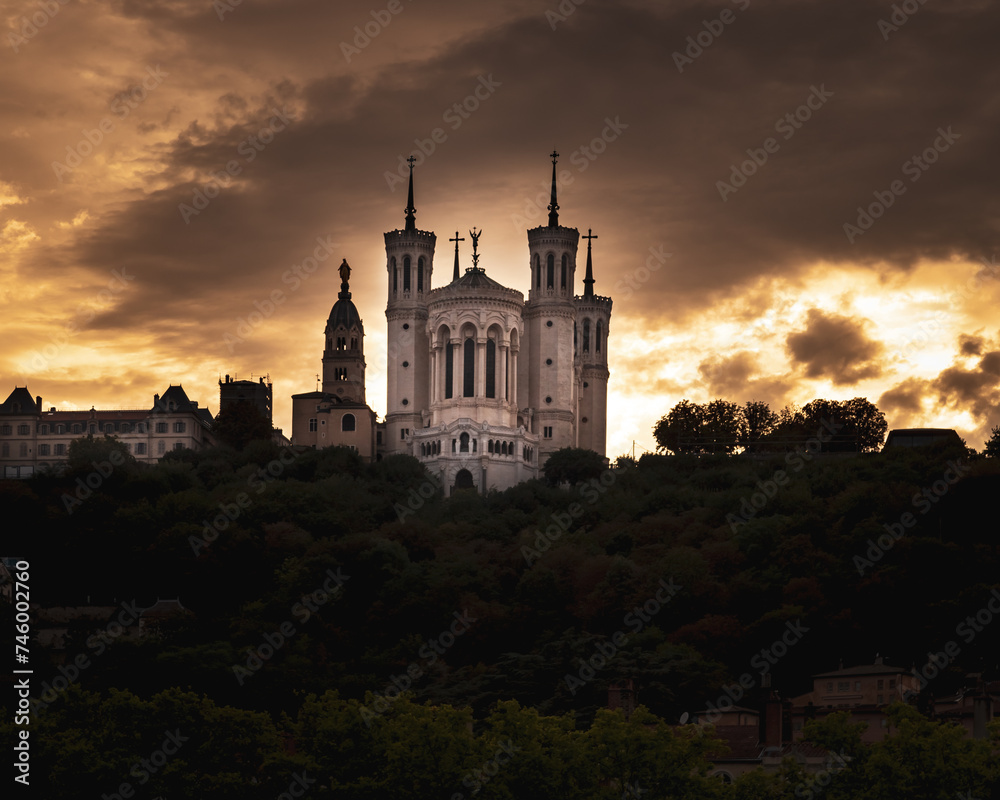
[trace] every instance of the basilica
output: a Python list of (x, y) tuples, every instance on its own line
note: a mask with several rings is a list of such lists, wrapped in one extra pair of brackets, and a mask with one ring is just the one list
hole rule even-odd
[[(490, 278), (478, 252), (479, 230), (471, 229), (472, 266), (460, 269), (457, 234), (451, 281), (433, 286), (436, 234), (416, 228), (411, 157), (408, 200), (403, 228), (386, 233), (387, 414), (380, 423), (365, 397), (364, 328), (349, 287), (351, 269), (345, 260), (340, 266), (341, 290), (326, 322), (321, 389), (293, 396), (292, 444), (319, 447), (344, 444), (370, 460), (397, 453), (416, 456), (449, 494), (454, 488), (503, 489), (536, 476), (551, 452), (570, 446), (605, 453), (607, 427), (608, 337), (612, 299), (595, 294), (591, 232), (582, 237), (577, 229), (560, 225), (556, 177), (557, 153), (553, 153), (548, 224), (528, 230), (529, 297)], [(583, 295), (575, 295), (578, 246), (581, 238), (588, 239)]]

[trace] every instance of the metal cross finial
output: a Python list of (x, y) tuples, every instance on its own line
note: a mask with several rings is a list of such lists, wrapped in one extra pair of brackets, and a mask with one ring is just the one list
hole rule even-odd
[(459, 270), (459, 241), (465, 241), (465, 237), (459, 238), (459, 232), (457, 231), (454, 239), (448, 239), (455, 242), (455, 254), (453, 276), (453, 281), (457, 281), (460, 277)]
[(580, 237), (588, 240), (588, 249), (591, 243), (589, 240), (595, 239), (600, 237), (592, 234), (592, 229), (588, 229), (588, 235)]
[(557, 159), (559, 158), (560, 154), (554, 149), (550, 157), (551, 157), (554, 165), (557, 163)]
[(411, 171), (412, 170), (414, 166), (416, 160), (415, 156), (411, 155), (407, 160), (410, 166)]

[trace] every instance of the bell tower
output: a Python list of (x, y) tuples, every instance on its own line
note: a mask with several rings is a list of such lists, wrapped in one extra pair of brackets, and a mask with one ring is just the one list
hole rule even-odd
[(429, 409), (429, 344), (427, 331), (428, 297), (430, 293), (436, 237), (434, 233), (416, 229), (413, 184), (413, 170), (415, 158), (411, 156), (408, 195), (404, 227), (384, 234), (387, 260), (387, 378), (386, 453), (410, 453), (409, 433), (423, 427), (423, 410)]
[(521, 405), (533, 409), (532, 431), (539, 436), (539, 463), (543, 464), (548, 455), (558, 449), (577, 445), (576, 419), (577, 389), (576, 367), (574, 359), (574, 324), (575, 320), (574, 287), (579, 230), (559, 225), (556, 172), (559, 153), (552, 151), (552, 180), (548, 224), (528, 231), (531, 284), (524, 312), (529, 348), (526, 379), (522, 384), (528, 392)]
[(593, 288), (595, 281), (593, 276), (592, 241), (599, 238), (588, 229), (588, 244), (586, 274), (584, 281), (584, 295), (575, 297), (577, 324), (576, 362), (580, 366), (577, 391), (579, 399), (577, 416), (578, 446), (605, 455), (607, 420), (607, 392), (610, 373), (608, 367), (608, 334), (612, 303), (611, 298), (595, 295)]
[(345, 258), (339, 268), (341, 280), (341, 290), (328, 318), (325, 331), (325, 346), (322, 359), (323, 379), (322, 389), (324, 393), (334, 395), (342, 400), (365, 404), (365, 366), (363, 341), (364, 335), (363, 324), (356, 307), (352, 302), (349, 287), (351, 269)]

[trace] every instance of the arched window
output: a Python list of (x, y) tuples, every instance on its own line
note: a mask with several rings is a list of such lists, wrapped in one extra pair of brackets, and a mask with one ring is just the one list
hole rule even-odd
[(489, 440), (488, 443), (488, 453), (493, 453), (494, 451), (494, 445), (493, 440)]
[(486, 351), (486, 397), (491, 398), (495, 398), (496, 394), (496, 341), (491, 338), (487, 340)]
[(449, 399), (453, 397), (454, 376), (454, 350), (453, 343), (446, 343), (445, 364), (445, 398)]
[(403, 292), (409, 292), (411, 287), (411, 279), (410, 275), (411, 269), (411, 257), (405, 256), (403, 263)]
[(564, 291), (567, 287), (568, 273), (568, 255), (563, 253), (561, 267), (561, 287)]
[(391, 258), (392, 280), (392, 290), (395, 295), (398, 291), (398, 270), (397, 263), (395, 257)]
[(461, 469), (456, 475), (454, 487), (456, 489), (474, 489), (475, 485), (470, 471), (466, 469)]
[(547, 257), (546, 276), (546, 288), (554, 288), (554, 255), (550, 253)]
[(475, 358), (475, 340), (471, 338), (466, 338), (464, 345), (464, 362), (463, 385), (463, 396), (468, 397), (474, 396)]
[(595, 347), (595, 352), (601, 352), (602, 341), (603, 335), (603, 328), (602, 321), (599, 320), (596, 324)]
[(358, 348), (358, 342), (357, 338), (352, 337), (351, 339), (350, 348), (352, 350), (357, 350)]
[(460, 452), (469, 452), (469, 445), (470, 437), (468, 433), (464, 432), (459, 436), (460, 444)]
[(420, 257), (418, 260), (417, 279), (417, 292), (423, 292), (424, 274), (424, 258)]
[(541, 288), (542, 280), (541, 270), (540, 263), (540, 258), (536, 253), (534, 260), (534, 264), (535, 282), (536, 288)]
[(507, 443), (503, 442), (501, 446), (501, 454), (503, 455), (507, 455)]
[(342, 420), (342, 431), (348, 432), (356, 430), (356, 417), (352, 414), (345, 414)]
[(477, 446), (478, 440), (474, 439), (472, 441), (472, 451), (473, 453), (477, 452)]
[(582, 348), (583, 352), (589, 352), (590, 326), (590, 320), (585, 318), (583, 325), (583, 341)]

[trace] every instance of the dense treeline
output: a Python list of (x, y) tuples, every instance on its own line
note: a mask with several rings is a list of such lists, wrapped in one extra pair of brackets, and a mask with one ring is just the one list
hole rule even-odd
[[(861, 729), (844, 711), (806, 725), (805, 736), (831, 754), (820, 771), (807, 772), (791, 757), (775, 773), (751, 772), (728, 784), (713, 775), (709, 758), (728, 752), (709, 726), (670, 726), (641, 706), (628, 719), (619, 711), (600, 710), (591, 724), (579, 727), (572, 715), (548, 716), (509, 700), (497, 702), (478, 720), (469, 708), (414, 703), (408, 695), (395, 698), (381, 713), (369, 717), (364, 701), (344, 698), (335, 690), (301, 697), (290, 714), (278, 716), (222, 705), (195, 693), (172, 688), (144, 699), (124, 690), (99, 694), (72, 687), (59, 705), (37, 716), (30, 730), (35, 746), (31, 775), (32, 795), (53, 800), (76, 800), (81, 797), (196, 797), (217, 800), (269, 800), (276, 797), (350, 798), (357, 800), (497, 799), (633, 800), (879, 800), (995, 797), (1000, 787), (1000, 764), (990, 751), (1000, 745), (1000, 725), (993, 724), (993, 741), (972, 741), (958, 727), (929, 721), (908, 705), (896, 704), (888, 712), (894, 735), (882, 743), (862, 744)], [(9, 715), (0, 718), (0, 734), (6, 742), (13, 732)]]
[[(348, 699), (385, 691), (411, 672), (410, 689), (418, 699), (471, 707), (480, 715), (498, 698), (510, 698), (546, 713), (574, 712), (585, 724), (606, 701), (609, 682), (632, 678), (650, 710), (671, 721), (719, 696), (720, 687), (766, 663), (786, 697), (811, 689), (810, 674), (883, 655), (890, 664), (918, 665), (952, 638), (961, 621), (986, 605), (1000, 574), (993, 501), (1000, 483), (996, 460), (969, 461), (964, 452), (933, 449), (850, 456), (799, 451), (764, 458), (653, 456), (587, 477), (573, 488), (536, 481), (485, 496), (464, 492), (446, 501), (415, 459), (399, 456), (368, 465), (340, 448), (294, 454), (260, 442), (241, 451), (182, 452), (149, 469), (122, 461), (111, 470), (106, 441), (81, 447), (68, 474), (0, 484), (3, 505), (12, 518), (34, 519), (30, 545), (49, 584), (45, 605), (136, 602), (178, 597), (190, 612), (144, 637), (121, 636), (96, 647), (83, 623), (70, 630), (66, 655), (96, 656), (78, 680), (87, 690), (130, 689), (143, 695), (181, 685), (239, 707), (277, 712), (294, 708), (301, 693), (337, 688)], [(966, 672), (995, 671), (999, 625), (961, 643), (961, 655), (928, 689), (939, 694), (960, 687)], [(766, 653), (791, 625), (809, 629), (789, 651), (773, 661)], [(587, 670), (601, 649), (612, 656), (591, 676)], [(38, 664), (40, 679), (58, 676), (56, 664)], [(278, 637), (281, 644), (269, 658), (257, 660)]]
[(786, 406), (777, 414), (763, 401), (751, 400), (742, 405), (721, 398), (702, 405), (683, 399), (656, 423), (654, 431), (658, 451), (690, 454), (748, 452), (752, 453), (789, 451), (813, 439), (821, 452), (875, 452), (881, 447), (888, 429), (883, 413), (867, 399), (858, 397), (847, 401), (813, 400), (801, 408)]

